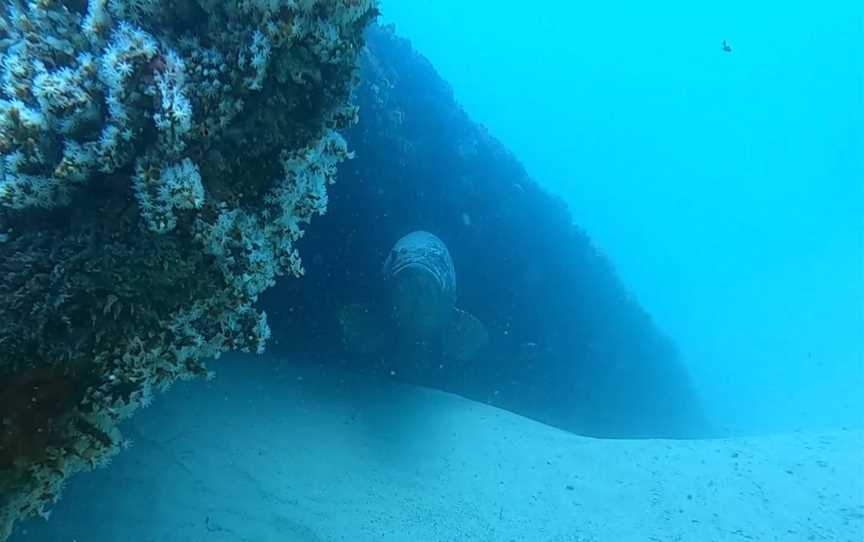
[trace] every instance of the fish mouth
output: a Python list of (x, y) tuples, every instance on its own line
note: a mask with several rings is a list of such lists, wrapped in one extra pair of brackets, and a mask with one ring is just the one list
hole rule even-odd
[(413, 272), (421, 274), (426, 274), (432, 276), (438, 283), (439, 281), (437, 275), (432, 266), (420, 261), (406, 261), (399, 263), (395, 263), (390, 271), (391, 279), (397, 279), (400, 274), (404, 272)]

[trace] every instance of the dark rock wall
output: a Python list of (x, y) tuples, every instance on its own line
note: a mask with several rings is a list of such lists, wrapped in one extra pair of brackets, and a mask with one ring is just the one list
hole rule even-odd
[(508, 150), (466, 116), (429, 62), (389, 29), (376, 27), (368, 33), (368, 47), (361, 64), (361, 84), (356, 93), (362, 119), (347, 137), (357, 158), (344, 164), (331, 194), (328, 215), (315, 220), (301, 246), (307, 272), (304, 280), (280, 283), (264, 300), (276, 341), (270, 349), (288, 353), (321, 354), (320, 359), (337, 360), (358, 370), (374, 370), (375, 361), (341, 353), (336, 311), (347, 303), (372, 301), (379, 295), (378, 272), (388, 251), (397, 238), (415, 229), (428, 229), (448, 243), (457, 269), (458, 304), (487, 324), (492, 342), (482, 359), (466, 367), (446, 367), (422, 383), (485, 401), (579, 433), (611, 437), (682, 436), (701, 433), (704, 429), (696, 396), (673, 344), (659, 332), (651, 319), (620, 283), (611, 264), (574, 223), (564, 203), (540, 189)]

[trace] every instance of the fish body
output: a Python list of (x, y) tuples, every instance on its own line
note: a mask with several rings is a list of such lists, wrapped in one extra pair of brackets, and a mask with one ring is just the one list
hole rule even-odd
[(436, 360), (442, 364), (448, 361), (468, 361), (474, 358), (488, 341), (485, 326), (473, 316), (456, 306), (456, 275), (454, 263), (445, 243), (434, 234), (424, 231), (414, 231), (399, 239), (392, 247), (382, 266), (381, 279), (385, 285), (383, 298), (373, 305), (353, 305), (343, 308), (340, 314), (344, 343), (349, 351), (364, 353), (381, 353), (398, 364), (428, 365)]
[(390, 316), (394, 324), (404, 332), (425, 339), (436, 336), (447, 324), (456, 301), (456, 281), (455, 268), (448, 249), (440, 239), (429, 232), (415, 231), (399, 239), (391, 250), (382, 267), (382, 278), (388, 286), (386, 290), (389, 297)]

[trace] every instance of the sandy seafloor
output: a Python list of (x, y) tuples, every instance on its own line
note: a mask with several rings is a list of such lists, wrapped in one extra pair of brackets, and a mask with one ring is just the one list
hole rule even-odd
[(449, 394), (308, 367), (301, 369), (272, 359), (235, 357), (214, 363), (218, 375), (215, 381), (181, 384), (138, 415), (126, 429), (135, 445), (106, 468), (74, 478), (48, 522), (33, 519), (20, 525), (12, 542), (104, 542), (535, 541), (542, 542), (803, 541), (861, 542), (864, 538), (864, 433), (854, 430), (705, 441), (599, 440), (580, 437), (492, 407)]

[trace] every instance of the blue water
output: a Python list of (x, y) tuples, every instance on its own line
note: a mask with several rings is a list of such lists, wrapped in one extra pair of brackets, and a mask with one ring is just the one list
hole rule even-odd
[[(269, 226), (274, 213), (288, 221), (304, 204), (323, 210), (323, 193), (277, 211), (261, 206), (270, 181), (245, 178), (266, 171), (286, 128), (306, 130), (278, 115), (300, 87), (266, 75), (265, 35), (251, 31), (255, 67), (267, 100), (250, 99), (248, 115), (228, 126), (222, 146), (166, 170), (191, 182), (193, 202), (175, 201), (179, 221), (148, 230), (128, 178), (133, 166), (81, 191), (70, 212), (41, 209), (34, 216), (0, 207), (0, 248), (11, 277), (33, 268), (19, 247), (24, 234), (51, 248), (79, 221), (114, 234), (133, 232), (139, 251), (172, 258), (142, 270), (142, 275), (194, 264), (196, 280), (231, 261), (243, 274), (214, 274), (214, 297), (230, 275), (239, 299), (267, 312), (267, 326), (254, 315), (254, 335), (224, 339), (230, 343), (271, 336), (265, 355), (231, 352), (206, 364), (217, 377), (178, 383), (115, 428), (83, 425), (78, 430), (124, 446), (107, 468), (72, 476), (60, 499), (42, 510), (51, 520), (21, 519), (10, 539), (14, 542), (164, 542), (509, 541), (550, 542), (754, 540), (864, 541), (864, 112), (864, 8), (858, 3), (615, 3), (381, 0), (382, 20), (397, 29), (369, 28), (353, 95), (361, 121), (340, 131), (356, 157), (339, 165), (336, 185), (327, 184), (327, 214), (314, 217), (296, 244), (305, 272), (263, 289), (273, 264), (267, 242), (289, 242), (271, 231), (253, 239), (254, 257), (243, 268), (243, 235), (213, 228), (202, 247), (228, 247), (200, 259), (202, 228), (215, 210), (232, 207), (249, 213), (249, 228)], [(65, 389), (101, 381), (110, 390), (118, 377), (99, 368), (123, 369), (119, 387), (129, 396), (156, 359), (123, 355), (124, 339), (110, 357), (82, 339), (102, 365), (86, 365), (85, 382), (54, 359), (11, 364), (8, 343), (0, 342), (0, 491), (0, 521), (16, 491), (51, 502), (47, 481), (32, 488), (29, 466), (75, 453), (53, 425), (65, 410), (97, 408)], [(97, 291), (76, 297), (59, 288), (56, 315), (68, 334), (85, 313), (126, 323), (122, 333), (145, 333), (112, 293), (135, 294), (143, 307), (154, 292), (116, 281), (99, 245), (86, 252), (107, 269), (65, 270), (63, 250), (47, 251), (31, 287), (52, 300), (46, 276)], [(216, 308), (186, 318), (203, 326), (198, 337), (175, 326), (160, 339), (196, 343), (227, 332)], [(338, 171), (320, 148), (283, 163), (287, 186), (318, 170)], [(201, 32), (192, 3), (175, 2), (170, 13), (183, 14), (165, 36)], [(44, 316), (21, 309), (17, 291), (2, 290), (24, 327)], [(148, 58), (146, 79), (165, 70), (171, 56)], [(290, 77), (321, 81), (335, 75), (314, 67)], [(302, 93), (298, 117), (326, 106)], [(273, 104), (274, 125), (245, 123)], [(5, 133), (20, 138), (19, 116), (7, 112)], [(142, 2), (133, 16), (150, 18), (152, 3)], [(196, 141), (210, 138), (205, 125), (194, 130)], [(65, 473), (57, 467), (46, 476), (58, 482)], [(2, 169), (0, 188), (13, 186)], [(121, 202), (117, 218), (105, 211)]]
[[(832, 1), (816, 6), (808, 2), (651, 2), (579, 3), (551, 0), (525, 8), (523, 1), (416, 1), (384, 0), (382, 12), (439, 70), (469, 114), (510, 146), (538, 182), (564, 197), (578, 221), (610, 256), (626, 285), (677, 343), (715, 415), (734, 431), (758, 431), (864, 423), (864, 252), (864, 9), (859, 1)], [(721, 50), (725, 39), (733, 51)]]

